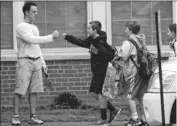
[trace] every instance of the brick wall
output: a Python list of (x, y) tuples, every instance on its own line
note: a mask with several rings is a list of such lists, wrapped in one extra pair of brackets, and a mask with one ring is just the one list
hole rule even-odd
[[(60, 94), (61, 93), (66, 91), (74, 94), (87, 105), (97, 105), (97, 101), (90, 97), (88, 93), (89, 86), (91, 81), (91, 76), (92, 76), (90, 68), (90, 61), (88, 60), (67, 60), (61, 61), (62, 60), (57, 60), (55, 61), (46, 61), (48, 68), (49, 77), (52, 79), (53, 87), (53, 91), (46, 91), (38, 95), (38, 106), (42, 106), (49, 105), (53, 102), (54, 98)], [(14, 61), (6, 62), (8, 61), (2, 61), (1, 64), (1, 106), (12, 106), (12, 102), (13, 94), (15, 83), (16, 66), (16, 62)], [(120, 105), (125, 104), (125, 99), (123, 97), (116, 99), (114, 102)], [(23, 99), (22, 106), (28, 106), (28, 104), (27, 95), (22, 97), (24, 98)]]

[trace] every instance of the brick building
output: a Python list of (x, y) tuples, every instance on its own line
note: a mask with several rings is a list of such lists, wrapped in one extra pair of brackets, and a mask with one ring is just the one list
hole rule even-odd
[[(126, 21), (135, 20), (141, 24), (141, 32), (146, 34), (146, 44), (152, 52), (156, 52), (156, 37), (154, 12), (160, 9), (161, 13), (162, 39), (162, 56), (168, 56), (169, 49), (167, 40), (168, 40), (166, 33), (168, 25), (176, 21), (177, 9), (177, 2), (173, 1), (151, 1), (153, 0), (139, 1), (128, 0), (126, 1), (56, 1), (36, 1), (38, 8), (38, 15), (35, 23), (38, 27), (40, 31), (40, 35), (45, 35), (50, 33), (56, 29), (60, 31), (60, 33), (65, 32), (83, 38), (87, 36), (87, 23), (95, 19), (101, 21), (103, 29), (107, 32), (108, 40), (108, 44), (115, 45), (118, 49), (124, 39), (125, 39), (124, 32), (124, 26)], [(38, 96), (38, 105), (48, 105), (52, 103), (54, 98), (64, 91), (73, 92), (80, 100), (89, 105), (93, 105), (97, 104), (96, 101), (89, 96), (88, 91), (91, 79), (90, 63), (88, 50), (73, 45), (68, 43), (60, 36), (55, 42), (41, 45), (42, 51), (48, 67), (49, 76), (52, 80), (54, 90), (42, 93)], [(16, 57), (17, 47), (14, 29), (19, 22), (23, 19), (22, 7), (24, 3), (23, 1), (17, 2), (13, 1), (0, 1), (1, 11), (1, 35), (0, 39), (1, 45), (1, 106), (12, 106), (13, 89), (15, 83)], [(125, 100), (123, 96), (114, 101), (118, 104), (125, 104)], [(27, 96), (24, 97), (23, 106), (27, 105)]]

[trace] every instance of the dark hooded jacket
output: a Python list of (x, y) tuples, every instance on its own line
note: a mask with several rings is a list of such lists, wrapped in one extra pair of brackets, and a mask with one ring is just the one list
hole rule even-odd
[(86, 48), (88, 48), (90, 53), (91, 53), (91, 70), (93, 74), (105, 75), (106, 73), (107, 67), (111, 57), (112, 57), (112, 54), (109, 50), (108, 52), (108, 47), (109, 45), (107, 43), (107, 37), (105, 32), (102, 31), (98, 34), (100, 35), (96, 38), (94, 40), (91, 36), (87, 38), (84, 40), (79, 39), (71, 35), (66, 35), (65, 39), (69, 42), (76, 45)]

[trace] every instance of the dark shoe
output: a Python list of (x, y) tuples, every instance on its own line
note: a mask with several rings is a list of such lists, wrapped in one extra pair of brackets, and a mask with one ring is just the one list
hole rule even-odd
[(110, 125), (114, 120), (115, 122), (115, 120), (118, 114), (119, 115), (121, 111), (120, 107), (118, 110), (117, 107), (114, 111), (110, 112), (110, 116), (109, 123)]

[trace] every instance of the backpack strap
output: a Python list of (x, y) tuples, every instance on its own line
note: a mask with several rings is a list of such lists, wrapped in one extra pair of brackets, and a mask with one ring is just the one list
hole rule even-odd
[[(136, 41), (130, 38), (126, 39), (133, 44), (136, 48), (138, 50), (140, 48), (136, 42)], [(135, 62), (131, 54), (130, 57), (130, 58), (136, 67), (138, 69), (139, 69), (139, 65)]]
[(172, 45), (172, 49), (174, 50), (175, 53), (175, 49), (174, 44), (176, 43), (176, 39), (175, 37), (174, 42)]
[(140, 48), (135, 40), (134, 40), (130, 38), (126, 39), (133, 44), (136, 48), (138, 50)]

